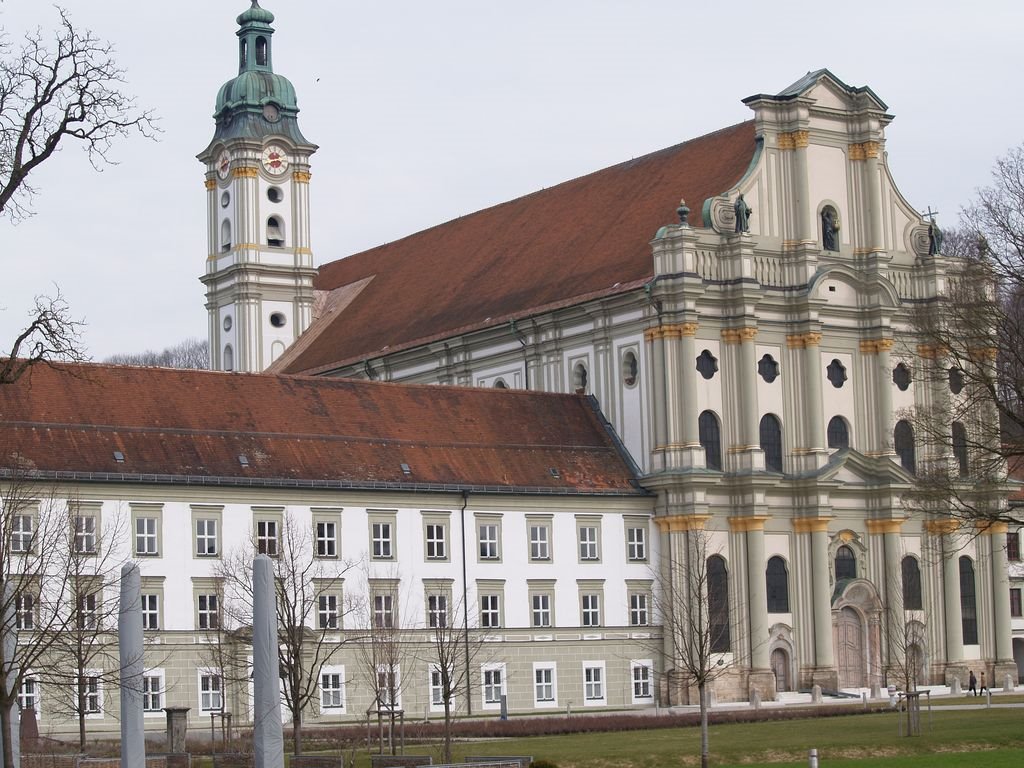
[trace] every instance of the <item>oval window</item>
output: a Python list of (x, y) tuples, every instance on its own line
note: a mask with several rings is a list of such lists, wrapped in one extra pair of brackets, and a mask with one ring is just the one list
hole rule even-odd
[(276, 312), (270, 315), (270, 322), (273, 327), (278, 328), (283, 328), (286, 324), (286, 318), (284, 314), (280, 312)]

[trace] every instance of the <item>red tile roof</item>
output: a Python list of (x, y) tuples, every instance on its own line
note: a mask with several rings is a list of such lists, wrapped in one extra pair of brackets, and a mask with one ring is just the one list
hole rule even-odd
[[(446, 488), (547, 493), (637, 494), (634, 470), (590, 400), (583, 396), (354, 381), (340, 379), (238, 374), (98, 365), (67, 365), (56, 369), (39, 365), (13, 384), (0, 386), (0, 470), (12, 468), (14, 453), (35, 470), (88, 480), (117, 480), (236, 484)], [(123, 464), (115, 461), (114, 451), (124, 454)]]
[(660, 227), (677, 221), (676, 208), (683, 197), (691, 207), (690, 224), (700, 226), (702, 201), (734, 187), (748, 167), (756, 149), (754, 122), (748, 121), (478, 212), (322, 266), (315, 287), (327, 292), (371, 278), (358, 292), (351, 290), (339, 308), (315, 323), (308, 337), (274, 368), (295, 373), (318, 373), (374, 355), (390, 352), (562, 306), (634, 289), (653, 278), (653, 260), (649, 243)]

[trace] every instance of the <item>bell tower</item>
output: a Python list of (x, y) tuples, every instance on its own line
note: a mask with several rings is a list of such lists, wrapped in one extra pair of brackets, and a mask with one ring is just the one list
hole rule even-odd
[(252, 0), (252, 6), (238, 16), (239, 75), (222, 86), (216, 99), (214, 139), (197, 157), (205, 166), (208, 228), (208, 256), (202, 281), (206, 287), (211, 365), (214, 370), (258, 372), (268, 367), (310, 325), (312, 314), (315, 270), (310, 242), (309, 209), (310, 156), (318, 149), (301, 134), (297, 120), (298, 108), (294, 87), (288, 79), (273, 72), (272, 41), (274, 15)]

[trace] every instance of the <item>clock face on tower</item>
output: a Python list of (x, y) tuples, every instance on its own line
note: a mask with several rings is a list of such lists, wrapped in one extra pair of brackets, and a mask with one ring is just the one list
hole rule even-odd
[(228, 175), (230, 164), (230, 153), (226, 150), (222, 150), (218, 156), (216, 162), (216, 170), (217, 174), (220, 179), (225, 179)]
[(262, 165), (267, 172), (273, 175), (279, 175), (283, 173), (287, 170), (289, 163), (285, 149), (279, 145), (273, 144), (269, 144), (264, 150), (262, 154)]

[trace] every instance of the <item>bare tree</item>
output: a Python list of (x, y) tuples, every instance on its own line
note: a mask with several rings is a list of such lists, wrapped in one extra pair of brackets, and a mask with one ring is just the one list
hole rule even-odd
[(435, 594), (427, 595), (427, 625), (428, 641), (422, 645), (421, 659), (429, 665), (431, 678), (431, 706), (443, 706), (444, 715), (442, 763), (452, 763), (452, 734), (454, 718), (461, 702), (467, 704), (471, 693), (472, 671), (478, 662), (484, 647), (481, 637), (471, 629), (465, 603), (461, 599), (453, 605), (451, 596), (446, 590), (437, 590)]
[(910, 313), (918, 345), (919, 364), (914, 374), (929, 384), (930, 405), (917, 407), (906, 414), (918, 443), (925, 447), (925, 461), (918, 462), (916, 487), (906, 499), (922, 511), (942, 510), (970, 526), (995, 522), (1022, 523), (1019, 511), (1005, 505), (1007, 471), (1017, 471), (1024, 459), (1024, 147), (1018, 147), (996, 162), (990, 186), (978, 190), (976, 200), (963, 209), (960, 228), (946, 233), (936, 265), (945, 278), (942, 296), (913, 306)]
[(190, 338), (157, 352), (150, 350), (142, 353), (130, 354), (119, 354), (108, 357), (105, 362), (111, 364), (119, 365), (161, 367), (170, 368), (204, 370), (209, 368), (209, 341), (196, 338)]
[(112, 46), (89, 31), (78, 28), (64, 10), (58, 8), (60, 22), (55, 32), (48, 36), (38, 29), (27, 33), (18, 47), (5, 36), (0, 38), (0, 213), (16, 221), (31, 214), (31, 202), (36, 191), (29, 183), (30, 175), (68, 141), (81, 143), (95, 168), (110, 162), (109, 153), (115, 141), (136, 132), (152, 138), (156, 130), (152, 113), (138, 109), (134, 98), (124, 92), (125, 73), (116, 63)]
[[(65, 606), (54, 605), (51, 609), (66, 612), (67, 618), (52, 647), (56, 663), (46, 665), (38, 671), (37, 678), (48, 692), (48, 700), (56, 711), (67, 713), (77, 719), (79, 732), (79, 750), (86, 749), (86, 718), (105, 709), (105, 691), (120, 686), (120, 662), (117, 645), (116, 628), (119, 606), (120, 567), (125, 563), (124, 551), (117, 545), (126, 539), (127, 529), (123, 515), (110, 515), (100, 518), (99, 512), (79, 509), (76, 501), (71, 501), (62, 540), (57, 546), (64, 555), (60, 576), (70, 587), (69, 599)], [(55, 544), (54, 539), (46, 539), (47, 547)]]
[[(59, 493), (53, 484), (37, 476), (31, 463), (15, 452), (0, 449), (0, 614), (3, 618), (0, 633), (17, 633), (13, 657), (8, 655), (5, 645), (0, 642), (0, 682), (0, 712), (5, 768), (12, 768), (12, 713), (25, 680), (39, 681), (59, 667), (70, 676), (66, 644), (79, 633), (78, 622), (95, 618), (97, 629), (89, 631), (96, 642), (89, 647), (102, 647), (99, 621), (107, 602), (78, 602), (88, 585), (108, 587), (120, 556), (114, 541), (119, 533), (117, 523), (109, 520), (104, 532), (79, 521), (86, 516), (98, 521), (98, 510), (84, 511), (75, 499)], [(103, 548), (94, 555), (80, 548), (90, 545)], [(78, 669), (83, 669), (95, 655), (75, 664)], [(72, 691), (78, 690), (80, 674), (75, 678)]]
[(273, 525), (252, 533), (249, 546), (227, 554), (219, 564), (218, 576), (222, 580), (225, 598), (223, 608), (227, 619), (242, 632), (251, 626), (253, 605), (252, 562), (255, 553), (269, 554), (273, 561), (277, 597), (279, 664), (285, 705), (291, 717), (295, 754), (302, 754), (302, 726), (307, 709), (319, 700), (322, 668), (338, 655), (343, 647), (342, 627), (346, 613), (341, 594), (345, 574), (352, 566), (338, 557), (336, 532), (330, 537), (315, 535), (312, 529), (296, 520), (290, 513), (284, 513), (277, 531), (278, 520), (263, 521)]
[(701, 725), (701, 767), (707, 768), (709, 759), (708, 698), (710, 684), (731, 670), (727, 655), (736, 636), (729, 608), (728, 586), (719, 567), (720, 557), (710, 549), (710, 535), (701, 527), (695, 526), (681, 534), (686, 537), (685, 558), (681, 563), (673, 557), (671, 547), (660, 565), (659, 586), (656, 603), (663, 628), (665, 645), (662, 649), (670, 700), (674, 688), (693, 687), (697, 688)]
[(81, 347), (80, 335), (82, 323), (72, 318), (68, 306), (58, 290), (56, 297), (36, 296), (34, 308), (30, 313), (31, 321), (16, 337), (6, 359), (0, 359), (0, 385), (12, 383), (34, 364), (59, 361), (80, 362), (86, 359)]
[[(384, 578), (368, 577), (364, 617), (365, 635), (356, 647), (363, 681), (373, 697), (367, 714), (376, 713), (379, 731), (383, 731), (383, 721), (387, 720), (387, 741), (391, 754), (396, 754), (398, 746), (395, 737), (397, 720), (405, 717), (401, 707), (401, 696), (407, 680), (402, 676), (402, 664), (411, 657), (412, 644), (409, 636), (413, 625), (401, 613), (407, 601), (400, 600), (399, 579), (395, 576)], [(384, 752), (384, 740), (382, 736), (379, 746), (380, 753)]]

